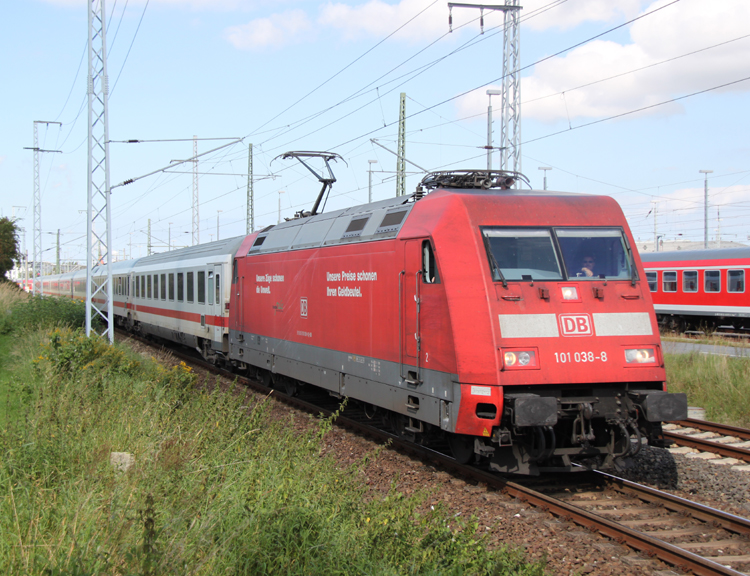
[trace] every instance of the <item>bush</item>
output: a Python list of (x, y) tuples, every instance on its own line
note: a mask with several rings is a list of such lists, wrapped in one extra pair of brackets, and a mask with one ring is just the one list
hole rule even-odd
[(85, 302), (63, 298), (46, 296), (31, 296), (23, 299), (14, 301), (5, 312), (0, 320), (0, 333), (16, 332), (24, 329), (33, 330), (48, 328), (55, 326), (65, 326), (75, 328), (85, 326)]
[[(7, 574), (354, 574), (497, 574), (542, 575), (542, 566), (525, 564), (521, 551), (487, 550), (471, 521), (461, 524), (438, 509), (420, 514), (420, 500), (393, 491), (386, 497), (370, 498), (360, 479), (363, 462), (343, 471), (333, 457), (323, 455), (323, 437), (331, 422), (323, 419), (317, 426), (300, 425), (293, 418), (271, 418), (268, 400), (201, 384), (185, 364), (167, 369), (98, 338), (85, 339), (80, 332), (56, 328), (39, 347), (22, 343), (29, 368), (17, 368), (26, 410), (0, 435), (0, 486), (6, 497), (0, 500), (0, 564)], [(134, 457), (134, 465), (124, 473), (109, 464), (112, 452), (127, 452)]]

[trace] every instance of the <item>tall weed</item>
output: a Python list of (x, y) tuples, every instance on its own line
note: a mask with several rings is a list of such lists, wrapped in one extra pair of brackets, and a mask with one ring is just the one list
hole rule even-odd
[[(196, 376), (185, 364), (167, 369), (97, 338), (88, 339), (70, 329), (57, 329), (46, 335), (28, 334), (21, 343), (26, 368), (18, 368), (16, 381), (26, 409), (0, 433), (0, 564), (7, 574), (374, 574), (499, 574), (542, 575), (542, 566), (525, 564), (521, 551), (487, 551), (472, 522), (458, 523), (440, 510), (419, 514), (419, 500), (393, 491), (385, 498), (368, 499), (358, 466), (342, 471), (332, 457), (324, 456), (322, 436), (331, 422), (321, 421), (318, 426), (300, 426), (291, 418), (282, 421), (270, 418), (268, 401), (198, 385)], [(123, 473), (109, 463), (112, 452), (125, 452), (134, 456), (134, 464)]]
[(688, 355), (664, 355), (667, 372), (667, 383), (670, 392), (687, 392), (689, 405), (705, 408), (708, 420), (744, 427), (750, 426), (750, 359), (693, 353)]

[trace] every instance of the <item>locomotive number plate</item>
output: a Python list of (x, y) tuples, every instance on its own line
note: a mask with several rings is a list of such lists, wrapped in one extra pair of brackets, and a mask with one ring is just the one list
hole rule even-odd
[(557, 363), (592, 363), (598, 361), (607, 362), (607, 353), (603, 351), (598, 354), (592, 351), (571, 352), (554, 353), (555, 357)]

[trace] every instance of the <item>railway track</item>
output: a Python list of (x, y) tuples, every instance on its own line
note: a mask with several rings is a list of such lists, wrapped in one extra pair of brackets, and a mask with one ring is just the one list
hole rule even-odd
[(715, 454), (721, 457), (735, 459), (739, 465), (750, 464), (750, 430), (694, 419), (688, 419), (671, 423), (664, 426), (664, 437), (678, 446), (691, 448), (707, 454)]
[[(373, 426), (363, 413), (348, 409), (335, 420), (339, 425), (380, 442), (389, 442), (400, 451), (507, 494), (554, 516), (562, 523), (571, 522), (625, 545), (649, 558), (656, 558), (684, 572), (699, 576), (720, 575), (735, 576), (750, 573), (750, 520), (736, 516), (604, 473), (584, 473), (553, 482), (545, 478), (514, 481), (483, 469), (459, 464), (448, 454), (407, 441), (385, 429)], [(174, 356), (213, 373), (235, 378), (260, 393), (267, 394), (273, 390), (254, 380), (218, 368), (179, 349), (170, 348)], [(310, 402), (310, 394), (302, 398), (290, 396), (275, 389), (277, 399), (306, 412), (330, 416), (338, 406), (338, 401)], [(153, 343), (139, 339), (149, 346)]]

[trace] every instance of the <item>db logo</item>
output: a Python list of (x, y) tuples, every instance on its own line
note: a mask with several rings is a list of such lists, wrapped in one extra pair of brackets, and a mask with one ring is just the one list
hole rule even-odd
[(588, 336), (593, 335), (593, 332), (590, 315), (586, 314), (570, 314), (566, 315), (559, 315), (559, 321), (561, 330), (563, 336)]
[(300, 313), (301, 317), (307, 317), (308, 315), (308, 302), (307, 298), (301, 298), (300, 301)]

